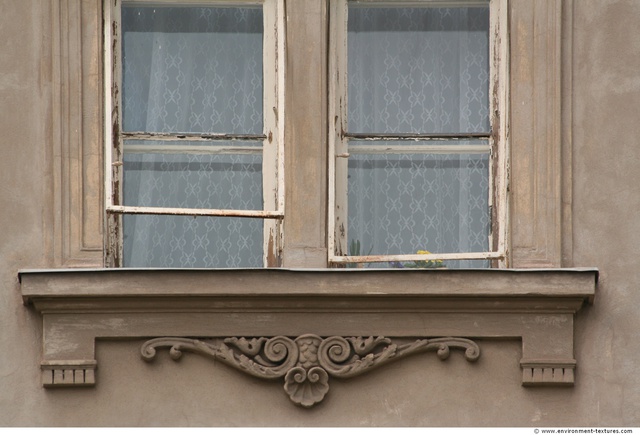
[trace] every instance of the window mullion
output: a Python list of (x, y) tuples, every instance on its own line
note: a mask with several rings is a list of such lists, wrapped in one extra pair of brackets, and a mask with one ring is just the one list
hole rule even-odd
[[(105, 126), (104, 130), (105, 166), (105, 193), (104, 198), (106, 211), (111, 207), (121, 206), (122, 190), (122, 142), (120, 131), (122, 123), (121, 110), (121, 97), (120, 86), (122, 73), (121, 68), (121, 13), (117, 0), (110, 0), (104, 11), (104, 49), (105, 55), (104, 70)], [(121, 265), (123, 249), (122, 219), (121, 215), (106, 212), (104, 263), (106, 267), (117, 267)]]
[(490, 83), (490, 108), (492, 131), (490, 142), (492, 151), (492, 163), (490, 167), (490, 182), (491, 238), (490, 242), (493, 250), (501, 254), (501, 259), (494, 264), (498, 267), (509, 267), (508, 242), (507, 238), (509, 231), (508, 191), (509, 161), (509, 133), (507, 113), (509, 93), (509, 31), (508, 0), (492, 0), (490, 7), (490, 69), (492, 73)]
[[(284, 208), (284, 75), (285, 26), (284, 0), (266, 0), (264, 6), (264, 60), (263, 65), (264, 89), (263, 114), (264, 118), (263, 161), (263, 210), (276, 210), (279, 216), (283, 216)], [(275, 267), (280, 265), (281, 261), (282, 239), (282, 226), (280, 221), (265, 219), (263, 226), (263, 266), (268, 267)]]
[(346, 137), (347, 83), (347, 6), (346, 0), (331, 1), (330, 37), (329, 46), (330, 51), (329, 64), (330, 78), (329, 76), (330, 103), (329, 122), (331, 123), (329, 137), (329, 184), (328, 193), (329, 197), (328, 216), (329, 229), (328, 234), (328, 244), (329, 264), (333, 261), (334, 256), (348, 254), (347, 231), (347, 191), (348, 159), (343, 157), (348, 157), (347, 137)]

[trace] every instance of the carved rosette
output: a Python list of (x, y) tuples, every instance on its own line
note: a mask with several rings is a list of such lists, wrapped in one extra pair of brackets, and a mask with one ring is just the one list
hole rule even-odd
[(311, 334), (305, 334), (294, 339), (284, 336), (269, 338), (262, 337), (249, 339), (233, 337), (207, 342), (195, 339), (165, 337), (153, 339), (144, 343), (141, 349), (142, 358), (148, 362), (154, 359), (157, 348), (170, 347), (169, 354), (174, 360), (178, 360), (184, 351), (196, 353), (215, 359), (253, 376), (264, 379), (284, 379), (284, 389), (294, 403), (304, 407), (311, 407), (323, 400), (329, 389), (329, 377), (344, 378), (353, 377), (387, 363), (414, 354), (434, 350), (442, 361), (449, 357), (451, 348), (464, 349), (466, 359), (471, 362), (476, 361), (480, 355), (480, 350), (477, 344), (469, 339), (450, 337), (430, 339), (420, 339), (404, 344), (394, 343), (391, 339), (383, 337), (344, 337), (336, 336), (324, 338)]

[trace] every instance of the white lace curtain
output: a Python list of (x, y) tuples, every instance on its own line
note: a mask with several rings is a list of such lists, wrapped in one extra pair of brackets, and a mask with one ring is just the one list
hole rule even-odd
[[(262, 12), (260, 8), (148, 7), (123, 7), (123, 123), (124, 131), (262, 134)], [(349, 132), (354, 133), (473, 133), (489, 131), (488, 108), (488, 8), (349, 8)], [(349, 238), (360, 241), (362, 254), (411, 253), (421, 249), (436, 252), (481, 251), (488, 249), (488, 156), (476, 154), (406, 154), (374, 155), (353, 153), (349, 163)], [(137, 152), (125, 153), (124, 201), (126, 205), (202, 208), (262, 209), (262, 163), (260, 153), (229, 155), (198, 153)], [(262, 221), (258, 219), (124, 215), (124, 264), (135, 267), (241, 267), (262, 265)], [(484, 266), (485, 262), (462, 262), (452, 266)], [(159, 142), (138, 141), (124, 145), (151, 145)], [(202, 143), (181, 144), (193, 148)], [(244, 145), (262, 146), (259, 142)]]
[[(262, 10), (257, 8), (168, 7), (123, 7), (123, 127), (130, 132), (259, 134), (263, 133), (262, 92)], [(234, 144), (255, 146), (258, 152), (253, 154), (209, 154), (192, 150), (200, 146), (230, 145), (226, 143), (136, 141), (125, 144), (124, 177), (124, 201), (126, 205), (195, 208), (262, 209), (262, 165), (260, 141)], [(236, 267), (262, 266), (262, 221), (258, 219), (140, 215), (124, 215), (124, 266), (143, 267)], [(181, 145), (192, 149), (188, 152), (140, 152), (140, 145)], [(128, 145), (138, 145), (138, 153), (126, 153)]]
[[(458, 133), (485, 133), (489, 132), (488, 60), (489, 8), (365, 8), (356, 6), (349, 9), (348, 32), (348, 133), (428, 133), (435, 134)], [(457, 152), (436, 154), (418, 153), (368, 154), (358, 152), (358, 148), (371, 142), (350, 141), (348, 224), (348, 241), (359, 241), (360, 254), (408, 254), (423, 250), (434, 252), (476, 252), (488, 250), (489, 221), (488, 198), (489, 179), (488, 154), (464, 154)], [(485, 261), (449, 261), (447, 267), (486, 267)], [(427, 148), (434, 143), (409, 141), (383, 142), (390, 146), (423, 145)], [(446, 142), (454, 149), (457, 145), (488, 143), (477, 141)]]

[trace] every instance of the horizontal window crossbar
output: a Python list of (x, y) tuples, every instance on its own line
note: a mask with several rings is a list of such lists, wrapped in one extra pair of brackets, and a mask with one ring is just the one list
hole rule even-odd
[(348, 147), (348, 153), (342, 154), (338, 154), (337, 157), (349, 157), (350, 155), (363, 154), (453, 154), (486, 154), (490, 153), (491, 149), (490, 145), (354, 145)]
[(170, 141), (202, 141), (223, 140), (227, 141), (231, 140), (252, 141), (261, 141), (267, 139), (267, 136), (263, 134), (237, 134), (215, 133), (168, 133), (134, 132), (123, 132), (121, 135), (122, 139), (127, 140), (147, 140)]
[(412, 261), (454, 260), (475, 260), (504, 259), (506, 254), (498, 252), (473, 252), (471, 253), (465, 253), (411, 254), (377, 255), (355, 256), (332, 256), (329, 261), (335, 264), (358, 263), (395, 262)]
[(176, 0), (124, 0), (123, 3), (126, 6), (142, 6), (165, 7), (188, 6), (228, 7), (240, 7), (261, 6), (264, 2), (264, 0), (247, 0), (240, 3), (228, 0), (191, 0), (177, 4), (176, 6)]
[(158, 207), (117, 206), (111, 205), (107, 207), (107, 213), (120, 214), (157, 215), (194, 216), (205, 216), (236, 217), (252, 218), (273, 219), (282, 219), (284, 216), (284, 212), (280, 211), (254, 210), (239, 210), (217, 209), (172, 208)]
[(349, 0), (349, 5), (353, 7), (382, 7), (387, 8), (391, 7), (436, 8), (463, 7), (467, 8), (474, 7), (487, 7), (489, 4), (489, 0), (437, 0), (423, 1), (409, 0), (401, 1), (379, 0)]
[(200, 145), (178, 145), (156, 144), (143, 145), (139, 144), (132, 145), (130, 144), (124, 144), (124, 154), (188, 154), (192, 155), (205, 154), (228, 155), (235, 155), (242, 154), (257, 155), (262, 154), (263, 150), (261, 146), (222, 146)]
[(371, 141), (394, 141), (405, 140), (428, 141), (464, 140), (487, 139), (491, 138), (491, 133), (443, 133), (439, 134), (425, 133), (402, 133), (398, 134), (368, 133), (347, 133), (345, 132), (343, 136), (348, 139), (354, 140)]

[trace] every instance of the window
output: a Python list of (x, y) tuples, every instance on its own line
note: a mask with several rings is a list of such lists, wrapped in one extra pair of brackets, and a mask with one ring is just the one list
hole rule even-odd
[(335, 0), (332, 4), (330, 103), (330, 171), (329, 262), (338, 265), (364, 263), (386, 267), (485, 267), (505, 261), (506, 182), (505, 57), (504, 1), (437, 1), (395, 2)]
[[(328, 255), (321, 253), (331, 266), (408, 266), (485, 267), (506, 265), (507, 203), (507, 58), (506, 0), (416, 1), (330, 0), (328, 90), (328, 122), (308, 119), (328, 130), (328, 174), (316, 182), (328, 184), (327, 222), (321, 222)], [(310, 57), (300, 48), (285, 54), (284, 0), (229, 1), (203, 0), (191, 2), (138, 0), (125, 1), (108, 0), (105, 35), (108, 131), (106, 210), (108, 214), (106, 264), (112, 266), (153, 267), (254, 267), (282, 265), (284, 214), (284, 67), (286, 56)], [(291, 259), (319, 249), (296, 240), (292, 242)], [(295, 185), (302, 175), (297, 171), (289, 193), (303, 190)], [(300, 116), (289, 132), (300, 131)], [(291, 94), (291, 100), (299, 107), (301, 96)]]
[[(438, 335), (522, 339), (522, 385), (573, 385), (575, 363), (573, 315), (586, 303), (593, 302), (598, 276), (597, 269), (561, 269), (564, 241), (571, 242), (562, 205), (572, 200), (562, 192), (562, 180), (570, 177), (571, 161), (562, 161), (572, 142), (563, 143), (561, 116), (563, 31), (565, 7), (520, 1), (509, 13), (513, 26), (509, 35), (518, 57), (510, 72), (506, 69), (506, 0), (489, 3), (489, 56), (488, 79), (489, 131), (468, 130), (480, 136), (464, 140), (486, 140), (490, 144), (487, 201), (492, 222), (487, 252), (438, 252), (436, 256), (413, 256), (411, 245), (385, 258), (347, 255), (352, 234), (330, 238), (336, 250), (326, 254), (326, 227), (338, 228), (351, 214), (331, 211), (331, 221), (316, 210), (327, 205), (326, 196), (339, 208), (346, 207), (354, 192), (348, 190), (349, 165), (341, 167), (354, 146), (367, 145), (386, 157), (388, 145), (424, 147), (437, 144), (439, 156), (451, 148), (464, 146), (440, 132), (416, 130), (414, 138), (399, 126), (392, 133), (350, 127), (346, 108), (355, 105), (347, 90), (348, 67), (353, 53), (346, 50), (348, 4), (337, 0), (298, 2), (287, 2), (288, 69), (287, 90), (289, 109), (287, 169), (287, 237), (285, 266), (324, 267), (328, 258), (335, 264), (409, 262), (441, 258), (448, 267), (458, 260), (501, 261), (505, 251), (506, 152), (513, 153), (513, 225), (509, 244), (515, 266), (535, 270), (447, 270), (434, 274), (407, 273), (399, 280), (395, 270), (369, 270), (365, 273), (347, 273), (343, 270), (164, 270), (160, 271), (99, 269), (102, 243), (86, 244), (86, 234), (97, 236), (103, 207), (97, 206), (99, 174), (96, 156), (102, 148), (97, 128), (84, 128), (96, 117), (92, 110), (102, 97), (94, 89), (100, 61), (93, 54), (99, 45), (95, 39), (100, 19), (99, 2), (61, 2), (51, 22), (53, 33), (52, 75), (59, 86), (55, 130), (46, 152), (53, 156), (54, 187), (62, 187), (53, 199), (55, 228), (44, 228), (58, 253), (44, 255), (64, 269), (20, 271), (22, 297), (42, 315), (42, 383), (48, 387), (91, 386), (96, 381), (96, 340), (161, 336), (220, 339), (236, 336), (269, 337), (282, 333), (294, 336), (307, 333), (321, 337), (367, 335), (433, 337)], [(122, 242), (120, 217), (142, 213), (165, 216), (166, 208), (153, 205), (131, 206), (122, 198), (123, 156), (137, 157), (150, 140), (167, 155), (171, 145), (204, 152), (233, 138), (233, 144), (262, 140), (261, 153), (268, 142), (269, 93), (262, 91), (263, 134), (250, 128), (203, 134), (198, 130), (183, 134), (177, 130), (137, 132), (135, 127), (118, 128), (141, 114), (122, 107), (120, 91), (134, 83), (122, 77), (121, 11), (107, 1), (107, 121), (115, 126), (107, 132), (109, 186), (110, 241)], [(282, 55), (282, 37), (277, 44), (268, 43), (267, 18), (263, 17), (263, 79), (279, 85), (274, 105), (280, 114), (272, 136), (282, 151), (282, 65), (268, 67), (270, 46)], [(447, 6), (446, 14), (453, 16), (453, 7), (470, 7), (478, 2), (401, 2), (417, 15), (425, 7)], [(331, 168), (326, 167), (328, 147), (323, 135), (328, 135), (327, 84), (332, 83), (332, 150)], [(224, 212), (176, 207), (181, 213), (200, 215), (195, 221), (227, 219)], [(508, 149), (505, 118), (506, 94), (512, 98), (513, 149)], [(262, 158), (263, 175), (275, 165), (280, 183), (282, 159)], [(322, 183), (330, 168), (332, 186), (344, 186), (344, 198), (339, 198)], [(227, 214), (282, 211), (280, 203), (257, 210), (229, 209)], [(157, 1), (126, 3), (126, 8), (171, 6)], [(258, 6), (266, 16), (271, 2), (233, 5), (236, 9)], [(208, 9), (229, 4), (188, 0), (188, 4)], [(518, 85), (509, 95), (505, 80), (508, 71)], [(486, 308), (497, 301), (501, 303), (502, 318)], [(324, 13), (326, 4), (331, 4), (331, 33)], [(282, 28), (282, 5), (277, 4), (278, 29)], [(330, 69), (325, 43), (332, 41)], [(360, 252), (366, 254), (370, 248), (363, 237)], [(170, 244), (166, 231), (154, 235)], [(412, 311), (411, 326), (404, 319), (407, 309)], [(376, 140), (385, 144), (383, 150), (374, 148)], [(385, 2), (387, 10), (400, 4)], [(133, 86), (126, 95), (144, 88)], [(122, 264), (117, 252), (110, 257)], [(189, 254), (183, 249), (175, 258)], [(411, 76), (396, 74), (396, 80)]]
[(106, 148), (107, 265), (139, 267), (248, 267), (277, 265), (284, 205), (283, 172), (283, 80), (284, 38), (278, 34), (283, 18), (283, 0), (238, 2), (200, 1), (181, 2), (135, 0), (127, 1), (107, 0), (105, 26), (107, 109)]

